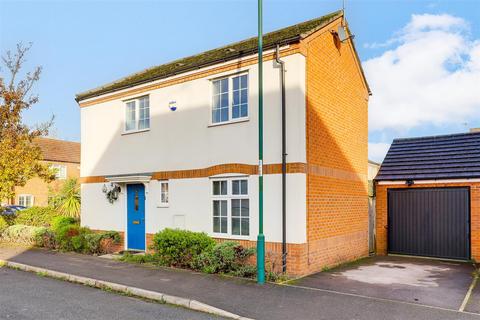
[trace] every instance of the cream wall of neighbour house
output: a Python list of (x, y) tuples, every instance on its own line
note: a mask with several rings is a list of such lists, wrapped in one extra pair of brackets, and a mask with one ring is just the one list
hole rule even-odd
[[(257, 91), (258, 73), (256, 64), (237, 70), (161, 88), (136, 96), (101, 103), (81, 108), (81, 136), (82, 142), (81, 177), (105, 176), (207, 168), (216, 165), (234, 163), (258, 165), (258, 123), (257, 119), (258, 99)], [(154, 233), (167, 227), (206, 232), (215, 237), (223, 237), (213, 233), (212, 201), (211, 190), (212, 178), (169, 179), (169, 193), (170, 203), (168, 207), (160, 207), (160, 182), (153, 180), (146, 183), (146, 233)], [(306, 162), (305, 113), (305, 57), (299, 53), (282, 58), (286, 64), (287, 141), (288, 162)], [(249, 92), (248, 121), (211, 126), (212, 79), (235, 74), (239, 72), (248, 72)], [(107, 201), (102, 191), (103, 183), (88, 183), (82, 185), (82, 224), (93, 229), (126, 231), (126, 215), (125, 184), (121, 184), (122, 190), (119, 200), (112, 204)], [(264, 69), (264, 164), (281, 163), (281, 105), (279, 68), (274, 61), (265, 61)], [(306, 174), (287, 174), (287, 224), (287, 243), (306, 243)], [(269, 174), (264, 176), (265, 185), (264, 206), (265, 235), (270, 242), (281, 242), (281, 174)], [(150, 131), (124, 135), (125, 107), (126, 99), (149, 95), (150, 105)], [(250, 233), (249, 237), (223, 236), (230, 238), (256, 240), (258, 229), (258, 175), (248, 176), (250, 207)], [(177, 110), (173, 112), (168, 108), (171, 100), (176, 100)]]
[[(255, 241), (258, 230), (258, 176), (243, 176), (248, 178), (250, 206), (250, 233), (248, 237), (222, 235), (213, 233), (212, 201), (211, 190), (212, 178), (179, 179), (169, 180), (170, 195), (168, 208), (160, 206), (160, 182), (153, 180), (146, 184), (146, 198), (145, 215), (146, 233), (155, 233), (165, 228), (177, 228), (205, 232), (214, 237), (223, 238), (245, 239)], [(121, 184), (122, 191), (118, 200), (110, 205), (102, 191), (103, 183), (82, 184), (82, 225), (98, 230), (108, 230), (125, 231), (126, 219), (125, 211), (126, 206), (125, 195), (126, 191), (125, 184)], [(288, 174), (287, 223), (287, 243), (306, 243), (306, 206), (305, 202), (306, 184), (306, 176), (302, 174)], [(265, 191), (264, 197), (265, 227), (265, 234), (269, 242), (281, 242), (281, 175), (264, 175)]]
[[(81, 136), (82, 146), (81, 177), (205, 168), (213, 165), (231, 163), (258, 164), (258, 133), (257, 110), (258, 106), (257, 83), (257, 66), (253, 65), (237, 70), (248, 72), (249, 84), (249, 120), (239, 123), (211, 126), (212, 79), (235, 73), (229, 72), (161, 88), (141, 95), (149, 95), (150, 103), (150, 131), (132, 134), (124, 134), (125, 102), (128, 98), (115, 100), (81, 108)], [(297, 53), (284, 58), (286, 62), (286, 82), (288, 149), (288, 162), (306, 162), (305, 123), (305, 57)], [(281, 107), (279, 70), (273, 60), (264, 63), (264, 137), (264, 163), (281, 163)], [(176, 100), (178, 109), (173, 112), (168, 108), (171, 100)]]

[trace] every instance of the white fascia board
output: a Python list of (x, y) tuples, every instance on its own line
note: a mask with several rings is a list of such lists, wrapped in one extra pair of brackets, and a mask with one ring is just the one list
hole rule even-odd
[[(427, 180), (413, 180), (413, 181), (415, 185), (422, 184), (436, 184), (457, 183), (473, 183), (480, 182), (480, 178), (474, 178), (470, 179), (449, 179)], [(390, 181), (386, 180), (384, 181), (378, 181), (377, 184), (380, 185), (402, 185), (406, 184), (406, 180), (398, 180)]]

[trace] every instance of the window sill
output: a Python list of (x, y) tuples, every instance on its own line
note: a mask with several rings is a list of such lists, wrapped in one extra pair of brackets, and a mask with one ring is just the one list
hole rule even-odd
[(150, 128), (147, 129), (127, 131), (122, 132), (121, 136), (122, 135), (128, 135), (133, 134), (146, 132), (150, 131)]
[(210, 127), (215, 127), (219, 126), (232, 124), (246, 122), (250, 120), (248, 117), (246, 118), (241, 118), (239, 119), (222, 122), (216, 123), (211, 123), (207, 126)]
[(221, 239), (230, 240), (244, 240), (251, 241), (250, 235), (248, 236), (234, 235), (222, 233), (212, 233), (212, 237)]

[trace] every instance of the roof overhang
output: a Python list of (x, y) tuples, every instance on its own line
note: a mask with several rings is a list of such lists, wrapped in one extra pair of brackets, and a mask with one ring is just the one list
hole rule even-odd
[[(411, 179), (416, 185), (423, 184), (436, 184), (457, 183), (480, 183), (480, 178), (463, 178), (461, 179), (439, 179), (423, 180), (419, 180)], [(380, 181), (376, 181), (378, 185), (406, 185), (408, 180), (382, 180)]]
[(107, 182), (120, 183), (127, 183), (132, 182), (145, 183), (150, 181), (152, 177), (152, 174), (134, 174), (132, 175), (122, 175), (110, 176), (106, 176), (105, 179)]

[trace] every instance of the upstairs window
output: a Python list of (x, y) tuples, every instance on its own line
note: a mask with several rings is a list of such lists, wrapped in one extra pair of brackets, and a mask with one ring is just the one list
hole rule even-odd
[(67, 168), (65, 165), (53, 164), (49, 167), (55, 170), (55, 178), (59, 180), (65, 180), (67, 177)]
[(22, 194), (24, 195), (19, 195), (19, 198), (18, 205), (26, 207), (32, 207), (34, 203), (34, 199), (33, 195), (32, 195)]
[(126, 104), (125, 129), (125, 132), (130, 132), (141, 131), (146, 130), (150, 128), (150, 123), (149, 100), (149, 96), (145, 96), (134, 100), (127, 101)]
[(212, 124), (223, 123), (248, 118), (248, 75), (246, 74), (219, 79), (212, 81), (213, 88), (212, 111)]

